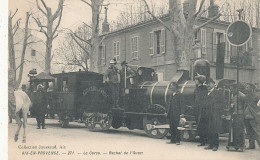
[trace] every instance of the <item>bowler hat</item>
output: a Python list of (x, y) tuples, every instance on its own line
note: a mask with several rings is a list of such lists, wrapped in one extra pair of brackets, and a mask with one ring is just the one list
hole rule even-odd
[(121, 64), (121, 66), (124, 65), (129, 64), (125, 61), (124, 60)]
[(199, 82), (199, 83), (203, 84), (206, 80), (206, 76), (202, 75), (197, 75), (196, 77), (195, 75), (195, 80), (196, 78)]

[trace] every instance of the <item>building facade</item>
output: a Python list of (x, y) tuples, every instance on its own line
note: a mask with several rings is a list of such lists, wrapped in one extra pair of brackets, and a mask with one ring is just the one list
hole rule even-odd
[[(105, 38), (100, 47), (100, 53), (102, 58), (100, 66), (101, 72), (105, 72), (109, 65), (110, 60), (115, 57), (117, 59), (120, 69), (120, 62), (125, 61), (130, 64), (143, 66), (147, 67), (151, 67), (155, 69), (159, 80), (171, 80), (175, 73), (177, 68), (174, 60), (175, 58), (174, 48), (170, 33), (164, 26), (155, 19), (152, 19), (147, 21), (126, 27), (122, 29), (104, 34)], [(226, 39), (226, 29), (230, 23), (218, 20), (216, 20), (199, 30), (195, 35), (195, 39), (193, 53), (191, 53), (191, 63), (200, 58), (207, 59), (211, 64), (211, 77), (216, 80), (216, 67), (217, 55), (220, 54), (224, 56), (224, 78), (228, 78), (236, 80), (236, 63), (237, 51), (241, 49), (240, 60), (240, 82), (260, 83), (260, 29), (254, 28), (252, 30), (252, 36), (246, 44), (239, 48), (230, 45)], [(170, 24), (169, 15), (164, 15), (160, 17), (166, 24)], [(198, 25), (203, 23), (210, 19), (201, 17), (198, 21)]]

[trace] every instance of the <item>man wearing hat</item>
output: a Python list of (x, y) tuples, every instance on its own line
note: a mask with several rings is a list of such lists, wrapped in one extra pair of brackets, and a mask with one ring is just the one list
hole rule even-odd
[(44, 92), (44, 86), (42, 84), (38, 84), (40, 85), (37, 85), (37, 90), (35, 94), (34, 95), (33, 102), (33, 106), (35, 110), (37, 124), (38, 128), (36, 129), (40, 129), (41, 124), (42, 125), (42, 129), (45, 129), (45, 115), (47, 111), (47, 100), (48, 102), (46, 92)]
[(210, 149), (214, 151), (217, 151), (219, 146), (219, 134), (221, 133), (222, 129), (222, 120), (221, 116), (222, 116), (225, 104), (224, 103), (223, 98), (224, 100), (223, 90), (215, 88), (215, 83), (210, 77), (208, 84), (209, 82), (209, 90), (208, 97), (209, 115), (209, 127), (208, 134), (209, 132), (208, 138), (209, 146), (205, 147), (205, 149)]
[(120, 81), (121, 87), (122, 89), (127, 88), (131, 88), (131, 87), (133, 84), (133, 77), (135, 76), (135, 72), (126, 64), (129, 64), (125, 61), (124, 60), (121, 64), (122, 69), (120, 73)]
[(200, 138), (199, 140), (200, 144), (197, 146), (205, 146), (207, 138), (208, 132), (208, 107), (207, 102), (208, 90), (206, 86), (204, 84), (206, 80), (206, 76), (198, 74), (195, 78), (196, 88), (194, 92), (195, 103), (195, 107), (197, 111), (198, 115), (197, 120), (197, 131)]
[(115, 67), (116, 61), (117, 60), (113, 59), (110, 61), (110, 65), (109, 67), (105, 72), (104, 76), (104, 80), (106, 83), (107, 81), (112, 94), (113, 103), (113, 107), (116, 108), (118, 107), (119, 93), (119, 77), (118, 79), (119, 70)]

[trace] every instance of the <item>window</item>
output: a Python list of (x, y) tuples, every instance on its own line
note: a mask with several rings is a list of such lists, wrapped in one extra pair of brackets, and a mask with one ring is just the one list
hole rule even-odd
[(139, 37), (137, 36), (135, 36), (131, 38), (131, 53), (132, 59), (138, 59), (138, 41)]
[(218, 50), (218, 46), (221, 45), (222, 47), (220, 48), (225, 47), (222, 49), (225, 49), (224, 58), (224, 63), (230, 63), (231, 52), (232, 48), (231, 44), (226, 40), (226, 34), (224, 30), (223, 31), (221, 30), (217, 30), (217, 32), (213, 32), (213, 51), (214, 57), (213, 61), (216, 62), (217, 53), (221, 51), (222, 50)]
[(160, 54), (161, 52), (160, 53), (160, 48), (161, 34), (161, 30), (156, 31), (154, 32), (155, 36), (155, 52), (156, 54)]
[(150, 49), (149, 47), (149, 53), (150, 55), (159, 54), (164, 54), (165, 52), (165, 42), (166, 44), (165, 37), (165, 29), (159, 29), (161, 30), (156, 30), (152, 32), (148, 33), (150, 34), (149, 39), (150, 37), (149, 42)]
[(114, 57), (115, 57), (117, 62), (121, 61), (120, 60), (120, 43), (121, 42), (117, 41), (115, 43), (114, 41), (113, 48)]
[(31, 52), (31, 56), (36, 56), (36, 50), (32, 49)]
[(101, 52), (101, 62), (104, 66), (106, 63), (106, 46), (104, 45), (102, 45)]
[(154, 48), (154, 44), (153, 39), (154, 41), (154, 35), (153, 34), (155, 33), (151, 32), (148, 34), (150, 34), (149, 37), (149, 46), (150, 46), (149, 50), (149, 54), (152, 55), (154, 54), (153, 49)]
[(202, 58), (206, 58), (206, 29), (201, 28), (200, 30), (201, 32), (201, 54)]

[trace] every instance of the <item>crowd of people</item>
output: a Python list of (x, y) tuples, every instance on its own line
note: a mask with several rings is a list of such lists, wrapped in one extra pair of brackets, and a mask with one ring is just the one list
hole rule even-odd
[[(215, 86), (215, 82), (211, 79), (209, 79), (206, 85), (206, 77), (203, 75), (199, 75), (195, 77), (196, 88), (194, 92), (194, 96), (195, 102), (194, 108), (197, 108), (198, 115), (197, 120), (197, 133), (199, 137), (199, 146), (205, 146), (204, 149), (210, 150), (217, 151), (219, 146), (219, 135), (222, 131), (222, 117), (224, 109), (225, 104), (224, 103), (223, 91)], [(239, 121), (238, 128), (242, 128), (241, 137), (238, 132), (235, 136), (240, 136), (238, 140), (242, 142), (242, 145), (246, 145), (243, 142), (245, 138), (244, 133), (244, 126), (245, 126), (247, 135), (249, 139), (249, 145), (246, 149), (255, 149), (255, 140), (260, 147), (260, 102), (259, 98), (254, 91), (254, 87), (249, 85), (247, 89), (249, 94), (245, 95), (241, 92), (239, 92), (239, 100), (237, 101), (235, 94), (232, 99), (231, 110), (233, 115), (235, 114), (240, 115), (243, 117), (241, 121)], [(170, 130), (171, 138), (169, 143), (174, 143), (179, 146), (180, 142), (180, 132), (177, 128), (181, 119), (183, 118), (183, 113), (182, 104), (183, 100), (177, 84), (171, 87), (174, 91), (169, 104), (168, 118), (170, 123)], [(236, 105), (238, 101), (239, 105)]]

